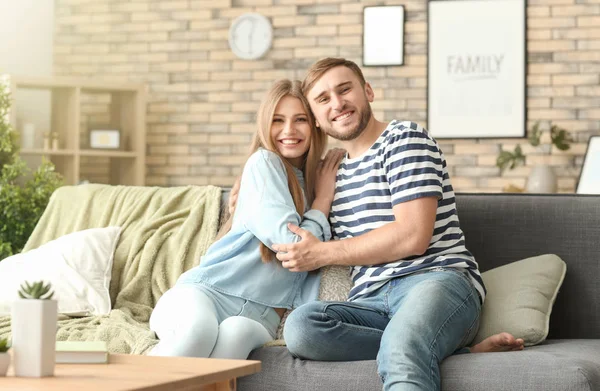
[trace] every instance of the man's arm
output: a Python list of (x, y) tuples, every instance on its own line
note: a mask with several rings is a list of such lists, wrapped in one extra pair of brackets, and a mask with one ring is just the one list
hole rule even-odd
[(337, 241), (321, 242), (308, 232), (295, 226), (290, 226), (291, 230), (303, 239), (293, 244), (272, 246), (278, 252), (277, 258), (282, 261), (282, 265), (292, 271), (303, 271), (314, 270), (327, 265), (373, 265), (392, 262), (412, 256), (422, 254), (427, 250), (433, 234), (437, 211), (437, 197), (424, 197), (401, 203), (393, 207), (395, 221), (357, 237)]

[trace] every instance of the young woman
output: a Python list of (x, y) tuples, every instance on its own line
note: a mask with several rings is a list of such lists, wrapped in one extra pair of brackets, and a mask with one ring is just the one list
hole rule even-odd
[(309, 231), (322, 240), (330, 240), (330, 228), (327, 217), (333, 197), (336, 171), (342, 156), (342, 150), (330, 151), (322, 162), (320, 160), (326, 145), (326, 135), (315, 127), (315, 120), (303, 95), (300, 81), (281, 80), (273, 85), (261, 105), (257, 115), (257, 130), (252, 143), (251, 154), (244, 167), (235, 213), (224, 225), (216, 241), (202, 258), (200, 265), (184, 273), (173, 287), (160, 298), (150, 318), (150, 327), (160, 340), (150, 354), (166, 356), (185, 356), (246, 359), (252, 350), (273, 339), (284, 311), (317, 298), (320, 279), (320, 273), (293, 273), (282, 267), (271, 248), (274, 243), (292, 243), (300, 239), (288, 230), (287, 223), (293, 223)]

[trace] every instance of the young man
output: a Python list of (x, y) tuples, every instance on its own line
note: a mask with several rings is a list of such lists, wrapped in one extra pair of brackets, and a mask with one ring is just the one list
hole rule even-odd
[[(300, 358), (329, 361), (376, 359), (385, 390), (440, 390), (440, 366), (443, 359), (468, 345), (477, 333), (481, 306), (485, 296), (485, 288), (473, 256), (466, 248), (455, 206), (454, 194), (447, 171), (445, 159), (435, 140), (418, 124), (406, 121), (381, 122), (374, 118), (370, 105), (375, 95), (355, 63), (342, 59), (326, 58), (312, 65), (303, 84), (303, 91), (309, 101), (319, 127), (329, 135), (341, 141), (347, 153), (338, 170), (335, 195), (330, 217), (336, 241), (321, 242), (309, 233), (295, 226), (289, 228), (303, 238), (299, 243), (273, 246), (282, 265), (292, 271), (308, 271), (335, 264), (351, 266), (354, 285), (347, 302), (313, 302), (297, 308), (287, 319), (284, 334), (290, 352)], [(523, 349), (523, 341), (503, 332), (471, 348), (471, 352), (514, 350)]]

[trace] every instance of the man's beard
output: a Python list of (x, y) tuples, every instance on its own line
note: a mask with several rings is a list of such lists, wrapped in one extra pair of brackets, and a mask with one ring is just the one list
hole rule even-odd
[(353, 130), (348, 133), (340, 133), (333, 130), (333, 126), (326, 128), (320, 127), (325, 133), (334, 138), (341, 141), (349, 141), (357, 138), (363, 133), (367, 126), (372, 115), (372, 109), (368, 103), (361, 112), (359, 123)]

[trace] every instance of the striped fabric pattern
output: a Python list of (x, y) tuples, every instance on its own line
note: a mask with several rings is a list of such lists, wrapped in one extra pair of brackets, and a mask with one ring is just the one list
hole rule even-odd
[(443, 267), (459, 268), (466, 272), (484, 301), (485, 289), (475, 259), (465, 246), (464, 235), (459, 225), (454, 192), (450, 182), (444, 157), (436, 141), (417, 123), (406, 121), (392, 121), (371, 148), (362, 155), (353, 159), (344, 158), (337, 173), (335, 195), (330, 215), (330, 220), (336, 239), (341, 240), (361, 235), (394, 221), (393, 206), (423, 197), (433, 196), (438, 199), (437, 217), (433, 234), (428, 250), (424, 254), (381, 265), (353, 267), (351, 274), (354, 284), (349, 296), (350, 301), (377, 289), (393, 278), (421, 271)]

